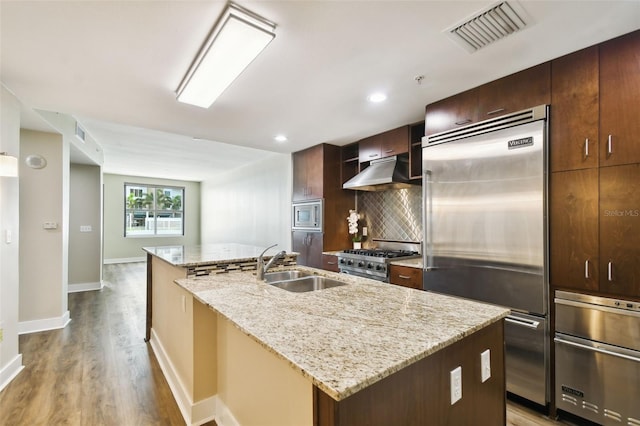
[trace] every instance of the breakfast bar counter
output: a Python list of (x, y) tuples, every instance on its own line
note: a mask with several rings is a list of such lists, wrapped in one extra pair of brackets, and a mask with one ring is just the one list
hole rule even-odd
[[(167, 276), (172, 280), (153, 280), (154, 317), (151, 344), (169, 382), (180, 383), (171, 387), (189, 425), (215, 419), (218, 425), (289, 425), (414, 424), (429, 425), (469, 423), (470, 419), (482, 418), (490, 424), (505, 424), (504, 336), (503, 319), (510, 311), (501, 307), (391, 285), (372, 280), (300, 266), (279, 266), (278, 270), (292, 269), (345, 282), (342, 286), (301, 293), (290, 292), (256, 279), (255, 271), (241, 271), (195, 276), (172, 276), (171, 269), (177, 266), (155, 261), (154, 277)], [(463, 398), (451, 404), (450, 371), (461, 367), (459, 392)], [(480, 353), (490, 350), (489, 379), (481, 380)]]

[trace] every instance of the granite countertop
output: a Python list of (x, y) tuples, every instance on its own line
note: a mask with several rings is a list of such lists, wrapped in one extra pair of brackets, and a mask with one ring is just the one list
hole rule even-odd
[[(206, 264), (236, 262), (248, 261), (255, 260), (267, 248), (233, 243), (225, 243), (223, 244), (213, 244), (189, 246), (184, 246), (180, 245), (174, 246), (144, 247), (143, 250), (150, 254), (158, 257), (175, 266), (185, 267), (196, 266)], [(277, 254), (280, 250), (276, 246), (266, 252), (265, 259)]]
[(387, 284), (372, 280), (297, 265), (295, 269), (304, 270), (345, 281), (348, 285), (304, 293), (292, 293), (256, 280), (254, 272), (239, 272), (178, 280), (175, 282), (194, 295), (196, 299), (210, 307), (268, 350), (285, 360), (295, 369), (335, 400), (341, 400), (425, 357), (506, 316), (511, 311), (501, 307)]

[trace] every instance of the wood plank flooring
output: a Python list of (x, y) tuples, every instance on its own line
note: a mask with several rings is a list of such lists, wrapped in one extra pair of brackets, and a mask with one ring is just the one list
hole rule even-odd
[[(45, 425), (119, 426), (138, 425), (184, 425), (183, 419), (150, 346), (144, 342), (146, 263), (104, 265), (105, 287), (100, 291), (69, 294), (69, 308), (72, 321), (65, 329), (31, 334), (20, 336), (20, 350), (25, 368), (0, 394), (0, 426)], [(507, 426), (561, 425), (528, 408), (508, 402)]]

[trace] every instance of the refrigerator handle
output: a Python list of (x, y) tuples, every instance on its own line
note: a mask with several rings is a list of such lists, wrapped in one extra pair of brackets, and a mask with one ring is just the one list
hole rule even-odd
[(423, 270), (428, 271), (435, 269), (433, 266), (432, 251), (432, 228), (431, 193), (430, 189), (431, 177), (431, 170), (426, 170), (423, 162), (423, 184), (422, 189), (423, 209), (422, 215), (424, 240), (423, 245)]
[(540, 325), (540, 321), (535, 321), (511, 316), (507, 316), (504, 321), (512, 324), (529, 328), (534, 329), (538, 329), (539, 325)]

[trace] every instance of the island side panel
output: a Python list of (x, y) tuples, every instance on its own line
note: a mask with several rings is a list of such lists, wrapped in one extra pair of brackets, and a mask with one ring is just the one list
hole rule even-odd
[(216, 421), (218, 425), (303, 426), (313, 424), (313, 386), (311, 381), (292, 368), (289, 363), (268, 350), (246, 335), (225, 318), (218, 316), (218, 331), (217, 335), (218, 359), (218, 402), (216, 408)]
[[(339, 402), (334, 400), (319, 389), (314, 388), (314, 426), (345, 426), (359, 424), (387, 426), (392, 424), (413, 425), (475, 425), (481, 418), (484, 425), (505, 425), (506, 419), (504, 348), (504, 321), (501, 320), (425, 358)], [(450, 370), (462, 366), (462, 399), (452, 406), (450, 402)], [(481, 383), (480, 354), (487, 349), (491, 350), (491, 378)]]
[(186, 277), (186, 269), (174, 266), (157, 257), (152, 258), (152, 297), (151, 301), (153, 313), (151, 339), (154, 348), (162, 351), (165, 358), (169, 361), (171, 370), (177, 375), (184, 386), (189, 397), (193, 400), (194, 394), (194, 368), (193, 361), (194, 357), (193, 320), (193, 296), (188, 292), (175, 284), (174, 280)]

